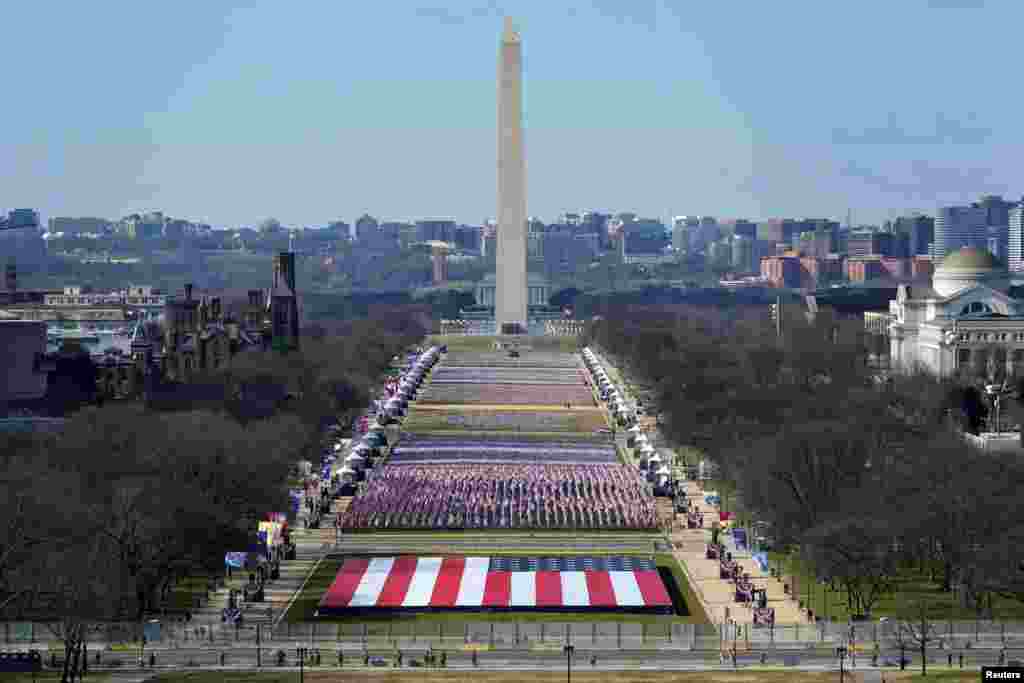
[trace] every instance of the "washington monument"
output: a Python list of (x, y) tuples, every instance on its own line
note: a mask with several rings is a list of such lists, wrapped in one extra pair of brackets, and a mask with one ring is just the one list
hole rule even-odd
[(506, 17), (501, 42), (498, 67), (498, 149), (497, 153), (498, 197), (498, 217), (496, 269), (495, 316), (497, 331), (502, 334), (512, 331), (524, 331), (527, 324), (527, 274), (525, 171), (522, 123), (522, 66), (520, 38), (513, 27), (511, 18)]

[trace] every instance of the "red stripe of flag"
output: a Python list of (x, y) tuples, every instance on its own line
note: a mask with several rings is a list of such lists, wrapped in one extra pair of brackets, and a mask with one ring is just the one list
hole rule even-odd
[(562, 593), (560, 572), (556, 571), (537, 571), (535, 575), (536, 579), (536, 607), (557, 607), (562, 606)]
[(345, 561), (336, 576), (331, 586), (322, 598), (320, 606), (330, 608), (343, 608), (348, 606), (371, 561), (367, 558), (353, 558)]
[(434, 587), (429, 605), (433, 607), (455, 607), (465, 565), (465, 557), (446, 557), (443, 561)]
[(401, 607), (413, 577), (417, 564), (417, 558), (413, 556), (401, 556), (396, 559), (385, 581), (376, 603), (376, 607)]
[(590, 600), (591, 607), (618, 607), (615, 594), (608, 571), (584, 571)]
[(481, 607), (506, 607), (510, 604), (511, 588), (511, 572), (507, 571), (490, 571), (487, 575), (482, 603)]
[(634, 575), (644, 600), (645, 606), (671, 606), (672, 602), (657, 571), (641, 570), (635, 570)]

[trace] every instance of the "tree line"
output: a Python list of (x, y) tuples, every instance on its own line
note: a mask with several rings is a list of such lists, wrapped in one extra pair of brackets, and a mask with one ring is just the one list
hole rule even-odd
[(784, 310), (781, 336), (763, 306), (710, 309), (691, 307), (610, 311), (588, 325), (584, 341), (598, 346), (648, 389), (662, 420), (662, 435), (675, 446), (695, 445), (714, 461), (751, 516), (763, 521), (776, 544), (797, 549), (816, 569), (819, 580), (843, 584), (852, 614), (868, 615), (881, 598), (892, 593), (901, 571), (924, 571), (946, 592), (958, 590), (962, 604), (983, 613), (997, 596), (1024, 601), (1024, 543), (1024, 512), (1016, 492), (1024, 479), (1024, 465), (1017, 456), (983, 453), (968, 446), (958, 433), (980, 418), (966, 410), (964, 396), (977, 389), (920, 373), (883, 379), (868, 364), (862, 321), (823, 310), (811, 321), (803, 313)]
[[(185, 576), (221, 576), (226, 552), (246, 550), (256, 541), (257, 522), (268, 512), (289, 512), (288, 479), (299, 459), (318, 460), (327, 423), (347, 423), (368, 405), (374, 387), (395, 356), (421, 340), (425, 330), (390, 321), (358, 321), (314, 329), (300, 351), (289, 355), (256, 352), (240, 354), (229, 368), (203, 379), (225, 387), (223, 404), (198, 410), (158, 411), (141, 402), (116, 402), (87, 406), (71, 415), (58, 433), (0, 433), (0, 512), (4, 521), (0, 547), (0, 607), (5, 617), (49, 621), (69, 652), (65, 680), (74, 677), (90, 623), (117, 620), (138, 620), (166, 605), (172, 587)], [(245, 409), (250, 396), (281, 395), (270, 410), (253, 415)]]

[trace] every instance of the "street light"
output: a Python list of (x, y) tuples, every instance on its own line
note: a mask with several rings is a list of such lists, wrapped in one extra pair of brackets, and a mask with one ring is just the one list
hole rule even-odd
[(732, 646), (732, 661), (735, 670), (737, 667), (737, 648), (738, 628), (738, 624), (735, 619), (729, 619), (732, 626), (733, 643)]
[(565, 645), (563, 649), (567, 656), (567, 682), (571, 683), (571, 662), (575, 647), (572, 645)]
[(308, 651), (306, 647), (300, 647), (296, 649), (299, 658), (300, 672), (300, 683), (304, 683), (304, 661)]

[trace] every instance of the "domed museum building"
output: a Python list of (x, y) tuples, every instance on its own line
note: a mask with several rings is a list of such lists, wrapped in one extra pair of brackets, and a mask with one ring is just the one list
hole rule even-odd
[(1024, 373), (1024, 300), (1010, 297), (1009, 274), (1005, 266), (984, 249), (965, 247), (948, 255), (935, 270), (930, 287), (900, 285), (896, 300), (890, 302), (890, 354), (894, 367), (907, 371), (920, 367), (940, 376), (946, 376), (967, 368), (992, 372), (1002, 365), (1010, 376)]

